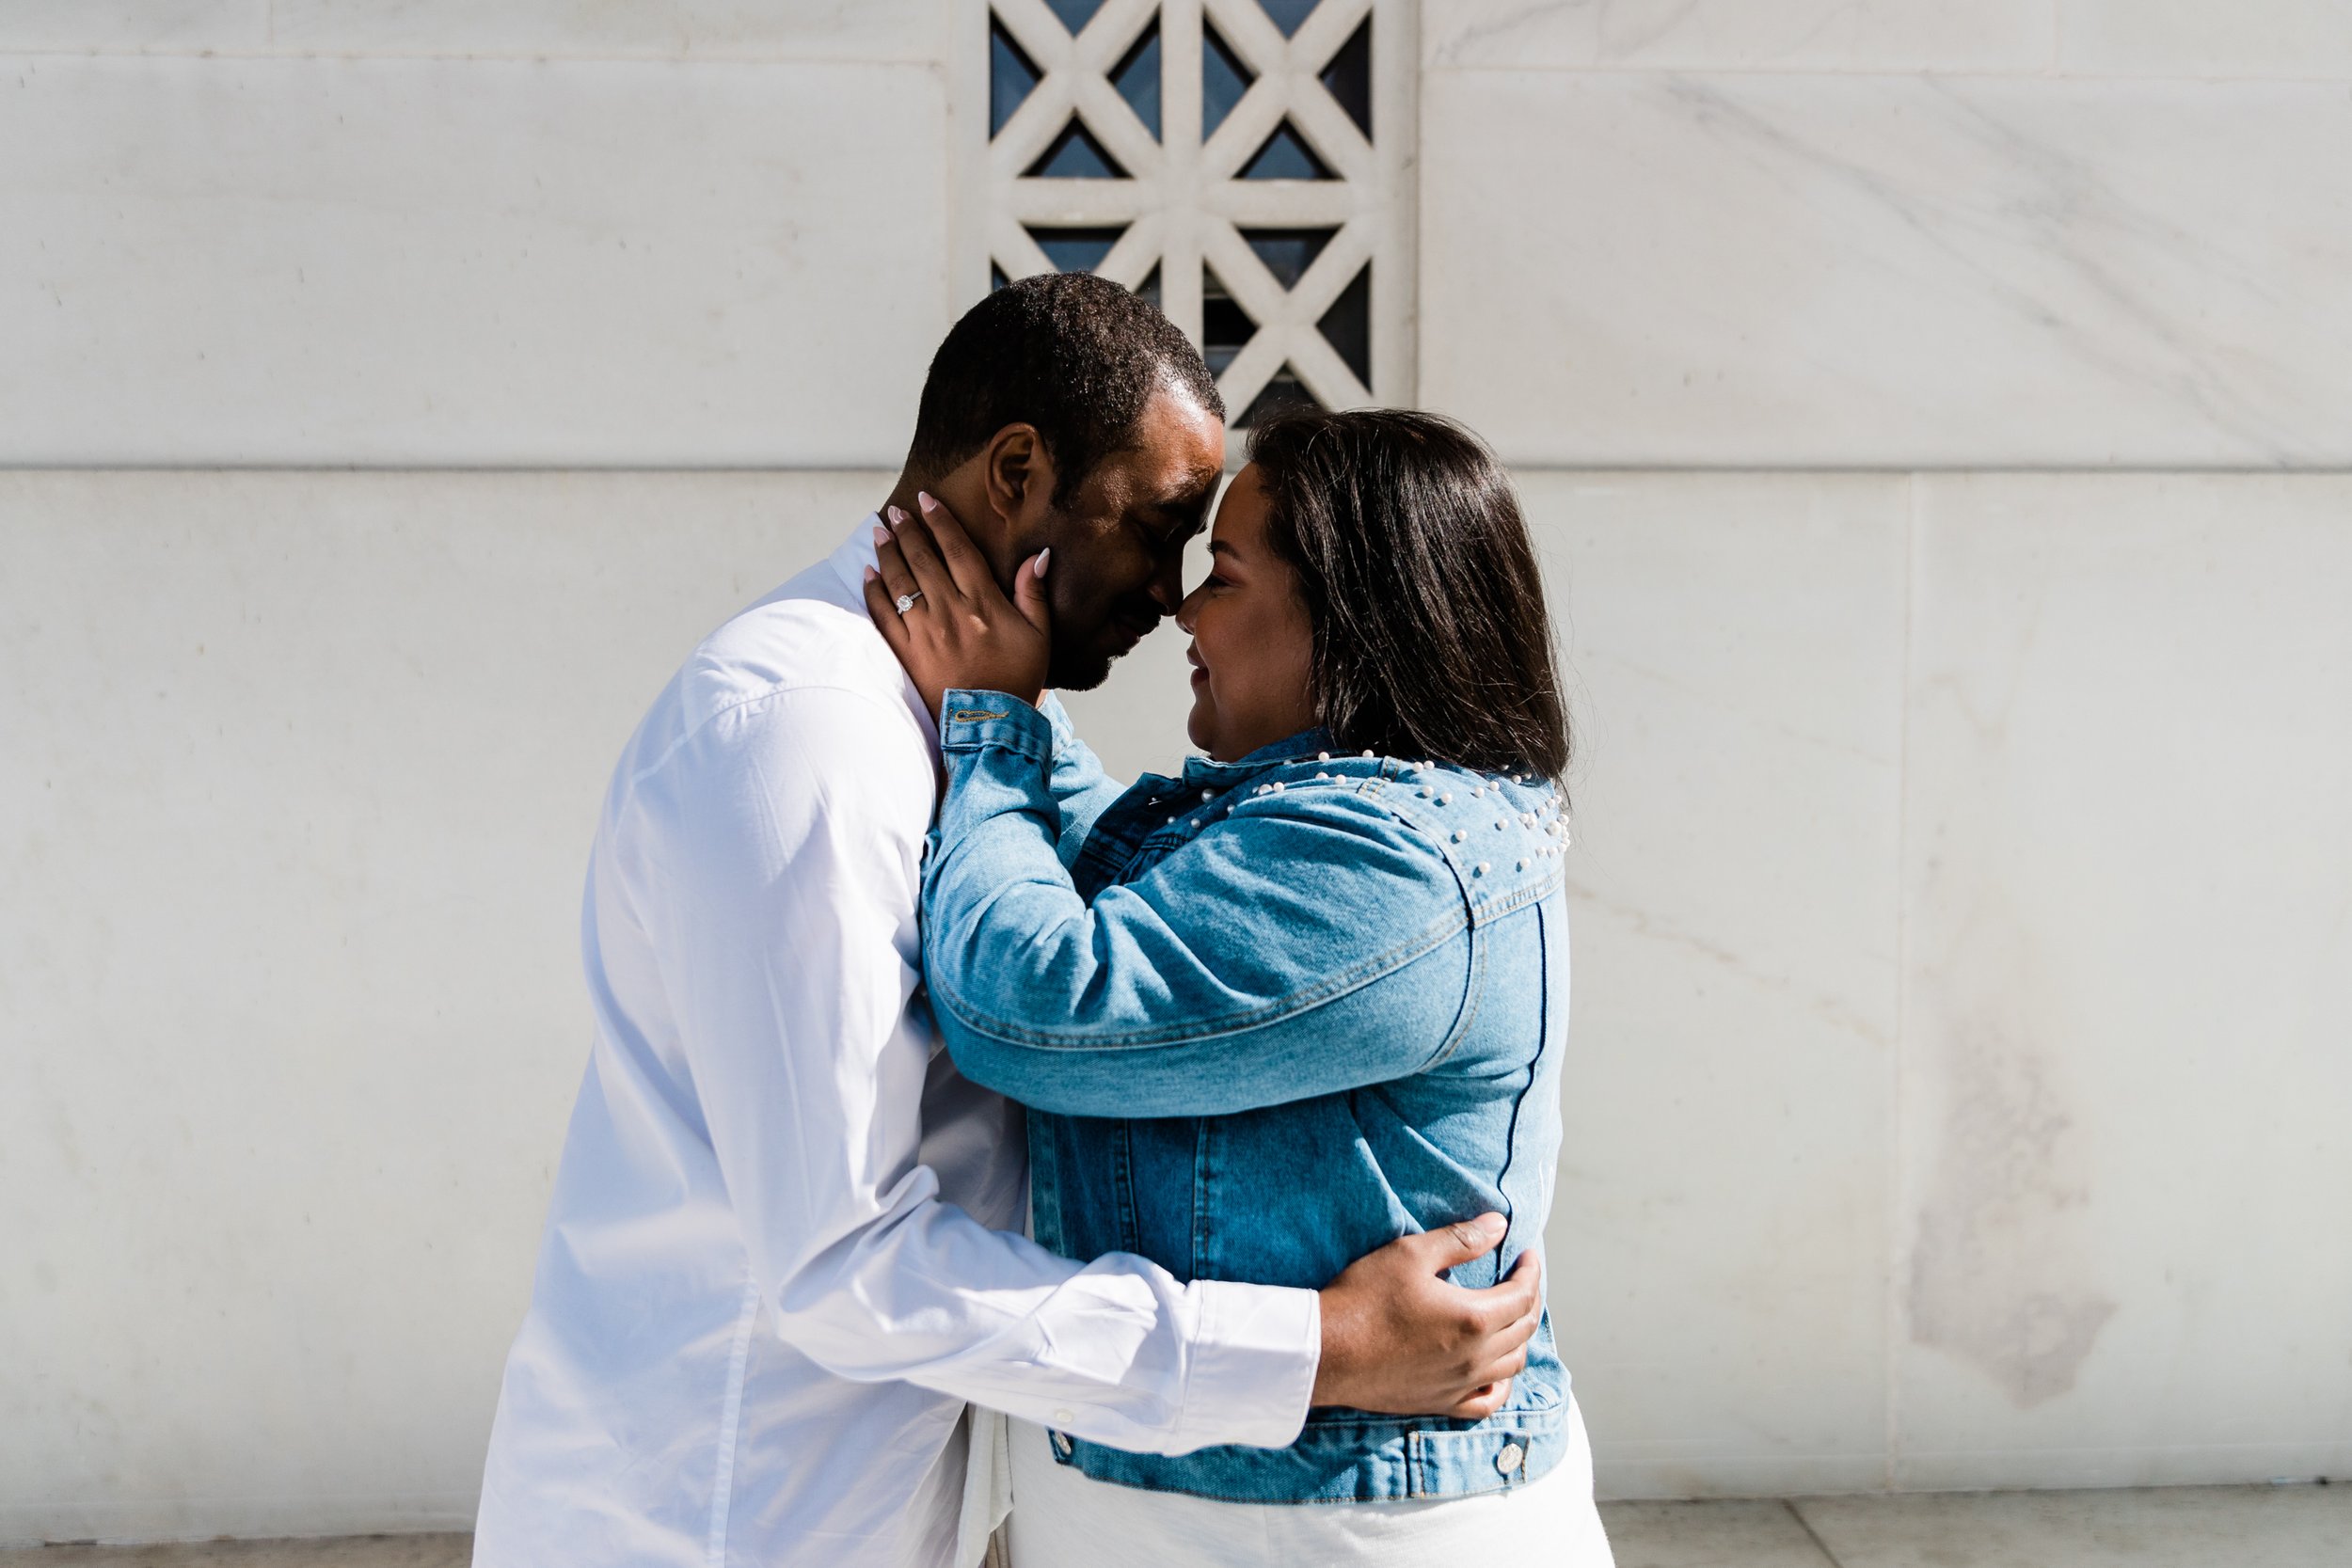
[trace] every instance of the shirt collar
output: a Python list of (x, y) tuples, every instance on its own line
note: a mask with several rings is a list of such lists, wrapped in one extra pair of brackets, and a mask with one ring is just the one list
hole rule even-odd
[[(843, 589), (842, 607), (855, 610), (863, 618), (867, 610), (864, 595), (865, 569), (878, 565), (878, 556), (872, 533), (882, 523), (878, 513), (869, 513), (826, 561)], [(901, 694), (933, 752), (937, 755), (938, 736), (935, 719), (910, 677), (901, 674)]]
[(864, 602), (864, 573), (866, 568), (878, 566), (877, 549), (873, 538), (874, 530), (882, 525), (880, 515), (876, 512), (867, 514), (829, 559), (829, 562), (850, 596), (850, 602), (862, 606)]

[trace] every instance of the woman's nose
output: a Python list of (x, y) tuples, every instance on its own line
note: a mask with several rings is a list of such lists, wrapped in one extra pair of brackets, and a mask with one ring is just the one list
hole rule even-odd
[(1197, 590), (1184, 597), (1174, 615), (1175, 624), (1188, 636), (1195, 635), (1194, 611), (1200, 591)]

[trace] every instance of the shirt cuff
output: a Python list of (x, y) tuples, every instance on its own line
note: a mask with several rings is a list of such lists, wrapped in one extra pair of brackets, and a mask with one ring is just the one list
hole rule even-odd
[(1309, 1408), (1320, 1359), (1320, 1297), (1316, 1291), (1210, 1280), (1189, 1286), (1202, 1296), (1199, 1335), (1194, 1345), (1181, 1423), (1182, 1452), (1199, 1447), (1232, 1444), (1269, 1449), (1288, 1448), (1298, 1439)]

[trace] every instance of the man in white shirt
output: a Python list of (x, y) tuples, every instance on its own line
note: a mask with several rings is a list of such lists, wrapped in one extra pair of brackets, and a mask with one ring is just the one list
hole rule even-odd
[[(1438, 1276), (1499, 1238), (1471, 1225), (1402, 1240), (1360, 1261), (1322, 1292), (1176, 1278), (1132, 1255), (1073, 1263), (1024, 1240), (1025, 1168), (1019, 1109), (961, 1079), (935, 1044), (919, 991), (916, 879), (937, 788), (931, 715), (866, 617), (861, 578), (874, 557), (869, 516), (838, 550), (720, 628), (691, 657), (642, 721), (615, 769), (592, 852), (581, 940), (597, 1029), (551, 1200), (530, 1310), (509, 1357), (486, 1466), (474, 1560), (485, 1568), (871, 1564), (943, 1568), (957, 1557), (968, 1400), (1119, 1447), (1170, 1453), (1222, 1443), (1287, 1446), (1311, 1403), (1473, 1415), (1493, 1407), (1541, 1306), (1532, 1270), (1486, 1291), (1459, 1291)], [(1051, 548), (1056, 687), (1086, 688), (1180, 602), (1182, 545), (1200, 526), (1222, 467), (1222, 407), (1200, 358), (1158, 312), (1115, 285), (1079, 274), (1029, 279), (995, 293), (956, 325), (933, 362), (896, 506), (927, 488), (957, 511), (1009, 583), (1017, 564)]]

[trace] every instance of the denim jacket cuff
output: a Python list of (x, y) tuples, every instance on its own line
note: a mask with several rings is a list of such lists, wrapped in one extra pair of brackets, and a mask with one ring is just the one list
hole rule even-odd
[(942, 753), (977, 751), (996, 745), (1040, 762), (1051, 761), (1055, 745), (1054, 727), (1047, 715), (1022, 700), (998, 691), (949, 689), (943, 695), (939, 732)]

